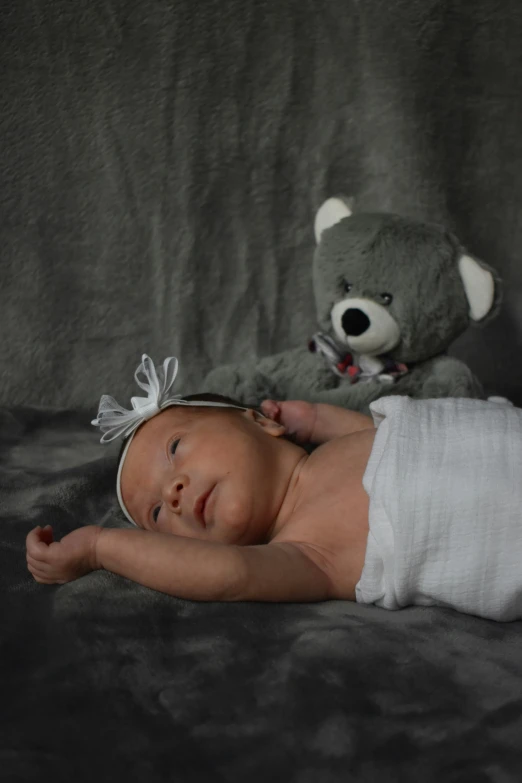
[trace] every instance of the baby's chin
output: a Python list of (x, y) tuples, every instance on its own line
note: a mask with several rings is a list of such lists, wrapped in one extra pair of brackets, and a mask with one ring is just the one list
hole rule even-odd
[(225, 485), (220, 487), (214, 503), (215, 518), (212, 526), (223, 542), (232, 545), (256, 545), (264, 542), (271, 527), (263, 518), (270, 515), (262, 513), (264, 508), (266, 512), (266, 505), (260, 497), (256, 497), (254, 492), (238, 491)]
[(247, 546), (261, 545), (267, 543), (269, 539), (269, 534), (270, 526), (261, 526), (252, 520), (248, 522), (243, 522), (242, 526), (235, 526), (232, 530), (228, 529), (226, 539), (222, 542), (230, 545)]

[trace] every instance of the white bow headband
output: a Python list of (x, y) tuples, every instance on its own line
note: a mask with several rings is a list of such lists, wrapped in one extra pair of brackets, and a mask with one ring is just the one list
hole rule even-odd
[[(180, 394), (170, 394), (178, 369), (178, 361), (176, 357), (169, 357), (164, 360), (163, 365), (156, 370), (154, 363), (148, 355), (143, 354), (141, 363), (137, 368), (134, 376), (138, 385), (147, 393), (146, 397), (131, 397), (132, 409), (125, 409), (112, 397), (108, 395), (102, 395), (99, 404), (98, 415), (91, 423), (99, 428), (103, 434), (100, 443), (107, 443), (119, 437), (128, 437), (143, 423), (159, 413), (162, 409), (174, 405), (180, 405), (212, 407), (227, 407), (245, 410), (246, 408), (222, 402), (206, 401), (189, 401), (182, 398)], [(145, 376), (145, 380), (140, 379), (140, 375)]]
[(121, 492), (121, 472), (128, 449), (138, 427), (167, 407), (176, 405), (183, 406), (222, 407), (246, 410), (245, 407), (222, 402), (213, 401), (185, 400), (178, 394), (172, 394), (171, 390), (178, 371), (178, 359), (170, 356), (164, 360), (163, 366), (156, 369), (153, 360), (147, 355), (143, 353), (141, 362), (135, 372), (135, 379), (140, 388), (146, 392), (147, 397), (131, 397), (132, 409), (125, 409), (110, 395), (101, 395), (97, 418), (90, 423), (99, 428), (103, 434), (99, 442), (106, 444), (119, 437), (128, 438), (125, 448), (120, 459), (117, 478), (117, 495), (122, 510), (129, 521), (136, 524), (124, 504)]

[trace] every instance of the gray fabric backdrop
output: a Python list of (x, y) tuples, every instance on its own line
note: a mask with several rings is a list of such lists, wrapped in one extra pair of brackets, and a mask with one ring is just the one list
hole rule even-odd
[(313, 212), (326, 196), (340, 192), (356, 196), (358, 209), (384, 209), (449, 223), (472, 251), (500, 269), (507, 283), (504, 314), (493, 326), (463, 336), (456, 349), (491, 390), (521, 402), (522, 368), (518, 357), (522, 328), (522, 132), (522, 5), (516, 0), (459, 2), (388, 0), (205, 0), (76, 0), (9, 0), (0, 4), (0, 402), (95, 408), (101, 391), (124, 396), (133, 389), (132, 374), (143, 350), (159, 360), (171, 352), (182, 358), (181, 389), (195, 392), (211, 366), (253, 354), (263, 355), (300, 344), (314, 328), (310, 278)]

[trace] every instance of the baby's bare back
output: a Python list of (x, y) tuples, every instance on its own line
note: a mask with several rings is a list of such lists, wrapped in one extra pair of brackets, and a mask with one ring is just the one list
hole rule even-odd
[(335, 598), (355, 600), (355, 588), (363, 569), (368, 531), (369, 498), (362, 485), (362, 480), (372, 448), (376, 429), (368, 429), (337, 438), (322, 445), (310, 456), (300, 475), (300, 498), (292, 516), (274, 540), (280, 542), (286, 541), (305, 544), (310, 555), (330, 577)]

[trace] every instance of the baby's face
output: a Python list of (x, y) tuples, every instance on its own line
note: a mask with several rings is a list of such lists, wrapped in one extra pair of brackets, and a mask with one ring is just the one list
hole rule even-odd
[(298, 448), (278, 437), (285, 432), (282, 426), (249, 410), (245, 411), (223, 408), (190, 408), (174, 405), (146, 422), (137, 432), (128, 450), (121, 474), (121, 490), (124, 503), (135, 522), (144, 529), (231, 544), (259, 543), (264, 540), (280, 509), (288, 483), (287, 465), (293, 464), (286, 450)]

